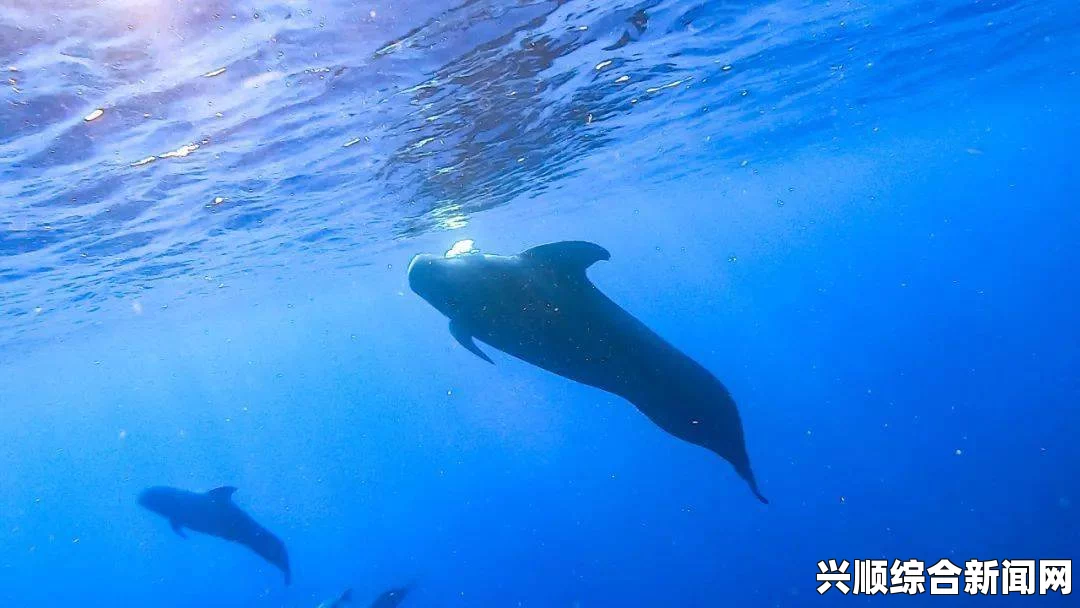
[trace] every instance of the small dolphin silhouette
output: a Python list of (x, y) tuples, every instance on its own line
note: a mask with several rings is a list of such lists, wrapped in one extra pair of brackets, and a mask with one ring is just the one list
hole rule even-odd
[(746, 449), (741, 420), (735, 402), (725, 387), (710, 372), (659, 336), (607, 297), (587, 278), (586, 269), (597, 261), (611, 259), (608, 251), (594, 243), (575, 241), (544, 244), (512, 256), (481, 254), (466, 240), (440, 257), (427, 254), (415, 256), (408, 267), (409, 288), (450, 319), (450, 333), (463, 347), (490, 364), (492, 360), (474, 343), (474, 337), (515, 357), (559, 375), (623, 397), (665, 431), (688, 442), (705, 448), (728, 460), (762, 503), (769, 503), (758, 489)]
[(138, 503), (143, 507), (166, 518), (175, 532), (182, 538), (187, 538), (184, 530), (189, 529), (243, 545), (250, 549), (283, 572), (286, 586), (291, 583), (291, 574), (286, 547), (277, 537), (256, 522), (233, 502), (232, 497), (237, 488), (229, 486), (220, 487), (202, 494), (169, 487), (157, 486), (146, 489), (139, 496)]
[(387, 590), (380, 595), (371, 603), (370, 608), (396, 608), (405, 598), (412, 587), (406, 586)]
[(320, 603), (317, 608), (342, 608), (347, 604), (352, 604), (352, 589), (350, 588), (342, 592), (337, 598)]

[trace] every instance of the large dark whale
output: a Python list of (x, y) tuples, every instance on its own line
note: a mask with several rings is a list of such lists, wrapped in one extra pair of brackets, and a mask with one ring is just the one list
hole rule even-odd
[(569, 241), (538, 246), (513, 256), (488, 255), (456, 246), (444, 256), (416, 255), (407, 269), (410, 288), (450, 320), (450, 332), (461, 345), (490, 364), (491, 359), (474, 343), (475, 338), (517, 358), (567, 378), (622, 396), (668, 433), (709, 450), (728, 460), (761, 502), (769, 503), (759, 490), (747, 454), (741, 420), (734, 401), (726, 388), (706, 369), (674, 347), (603, 294), (586, 276), (586, 269), (597, 261), (611, 259), (605, 248), (589, 242)]
[(197, 493), (175, 488), (158, 486), (145, 489), (137, 499), (141, 506), (166, 518), (175, 532), (183, 538), (187, 538), (184, 530), (189, 529), (243, 545), (250, 549), (283, 572), (286, 586), (291, 583), (291, 573), (286, 548), (282, 541), (256, 522), (233, 502), (232, 497), (237, 488), (225, 486), (202, 493)]

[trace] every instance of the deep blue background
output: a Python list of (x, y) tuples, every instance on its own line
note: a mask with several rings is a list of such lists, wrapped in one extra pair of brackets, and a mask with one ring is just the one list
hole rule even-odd
[[(814, 577), (819, 559), (1075, 559), (1080, 328), (1077, 323), (1075, 145), (1078, 138), (1075, 7), (1064, 2), (902, 4), (889, 10), (786, 2), (708, 9), (683, 3), (520, 5), (492, 2), (462, 8), (341, 6), (343, 12), (280, 14), (289, 4), (269, 8), (248, 26), (253, 55), (236, 60), (227, 42), (203, 42), (183, 54), (130, 55), (131, 35), (168, 47), (172, 36), (230, 41), (230, 30), (183, 14), (156, 30), (84, 31), (81, 43), (47, 16), (81, 32), (90, 8), (24, 5), (0, 12), (0, 64), (18, 68), (1, 113), (4, 213), (0, 246), (0, 606), (312, 606), (352, 585), (361, 605), (389, 586), (417, 583), (405, 606), (781, 606), (860, 604), (1044, 605), (1050, 598), (818, 597)], [(404, 267), (416, 252), (441, 252), (465, 237), (487, 252), (510, 253), (553, 240), (588, 239), (609, 248), (613, 258), (588, 271), (597, 286), (725, 381), (740, 405), (754, 468), (770, 505), (759, 505), (724, 461), (663, 434), (625, 402), (496, 353), (494, 368), (459, 348), (440, 315), (408, 290)], [(134, 502), (140, 489), (157, 483), (200, 489), (235, 484), (237, 502), (286, 541), (293, 560), (294, 586), (246, 551), (203, 536), (183, 541)], [(349, 65), (328, 93), (307, 95), (303, 64), (280, 70), (293, 92), (214, 92), (202, 75), (219, 65), (279, 70), (271, 44), (290, 44), (296, 49), (323, 48), (321, 63)], [(555, 49), (546, 67), (530, 73), (526, 43), (587, 24), (598, 40)], [(592, 81), (604, 56), (636, 63), (631, 93), (613, 93)], [(431, 156), (407, 158), (430, 121), (414, 112), (456, 109), (465, 116), (428, 144)], [(204, 95), (243, 116), (220, 132), (202, 126)], [(200, 139), (209, 141), (187, 157), (130, 163)], [(420, 100), (382, 92), (430, 81), (438, 93)], [(414, 40), (396, 64), (371, 53), (397, 40)], [(362, 51), (329, 42), (370, 25)], [(154, 127), (138, 126), (140, 102), (170, 117)], [(446, 66), (479, 70), (484, 77), (439, 79)], [(76, 78), (90, 104), (63, 101)], [(82, 121), (98, 105), (120, 123)], [(689, 76), (691, 84), (644, 92)], [(730, 71), (740, 84), (710, 84)], [(190, 80), (159, 90), (180, 71)]]

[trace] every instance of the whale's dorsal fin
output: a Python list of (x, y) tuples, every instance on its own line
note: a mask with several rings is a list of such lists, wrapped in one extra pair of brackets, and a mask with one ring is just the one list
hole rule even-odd
[(237, 491), (237, 487), (227, 486), (223, 486), (211, 490), (205, 493), (207, 496), (216, 501), (230, 501), (233, 494)]
[(586, 269), (597, 261), (605, 261), (610, 259), (610, 253), (604, 248), (596, 244), (585, 241), (562, 241), (534, 247), (522, 252), (522, 256), (531, 259), (544, 266), (559, 270), (569, 275), (584, 274)]

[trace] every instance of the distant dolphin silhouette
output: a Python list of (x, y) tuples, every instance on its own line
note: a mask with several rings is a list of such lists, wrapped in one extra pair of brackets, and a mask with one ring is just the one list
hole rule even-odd
[(410, 590), (409, 586), (404, 587), (389, 589), (378, 596), (371, 604), (369, 608), (395, 608), (403, 601)]
[(231, 500), (236, 488), (230, 486), (220, 487), (204, 493), (197, 493), (175, 488), (158, 486), (145, 489), (137, 499), (141, 506), (168, 519), (173, 530), (183, 538), (187, 538), (184, 529), (192, 530), (244, 545), (283, 572), (286, 586), (291, 583), (291, 574), (286, 547), (277, 537), (257, 523)]
[(317, 608), (342, 608), (347, 604), (352, 604), (352, 589), (345, 589), (337, 598), (320, 603)]
[(759, 490), (747, 454), (741, 420), (735, 404), (727, 389), (706, 369), (675, 348), (603, 294), (588, 278), (585, 270), (597, 261), (611, 259), (608, 251), (596, 244), (579, 241), (560, 242), (537, 246), (514, 256), (487, 255), (471, 250), (471, 242), (464, 248), (456, 246), (443, 257), (424, 254), (415, 256), (407, 269), (410, 288), (449, 319), (451, 335), (465, 348), (488, 363), (493, 361), (474, 343), (475, 338), (524, 361), (570, 379), (624, 397), (667, 433), (709, 450), (728, 460), (761, 502), (769, 503)]

